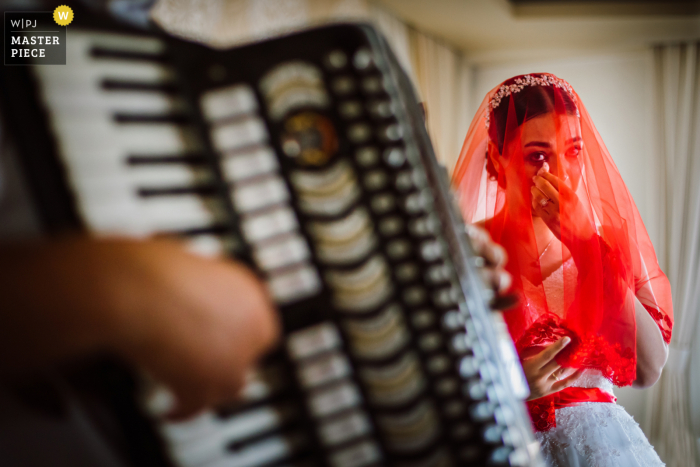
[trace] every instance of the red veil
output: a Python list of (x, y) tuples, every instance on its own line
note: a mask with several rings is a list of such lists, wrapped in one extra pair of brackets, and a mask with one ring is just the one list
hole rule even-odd
[[(581, 100), (568, 83), (550, 74), (530, 74), (509, 79), (489, 92), (482, 103), (470, 127), (453, 175), (453, 182), (465, 220), (472, 223), (483, 222), (494, 240), (506, 248), (509, 256), (508, 269), (514, 279), (513, 288), (521, 297), (518, 307), (503, 314), (519, 353), (537, 349), (567, 335), (573, 340), (556, 359), (565, 367), (597, 369), (617, 386), (630, 385), (636, 378), (636, 331), (634, 305), (635, 294), (657, 324), (666, 342), (670, 341), (673, 321), (670, 285), (660, 268), (653, 247), (633, 199)], [(532, 176), (543, 167), (556, 177), (559, 186), (554, 195), (534, 184)], [(558, 237), (546, 243), (547, 237), (538, 238), (536, 224), (543, 219), (558, 219)], [(548, 214), (532, 216), (538, 209), (546, 209)], [(547, 266), (540, 258), (549, 258)]]

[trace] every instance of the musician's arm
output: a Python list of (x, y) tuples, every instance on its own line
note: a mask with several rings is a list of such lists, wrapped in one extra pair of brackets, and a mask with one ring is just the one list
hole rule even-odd
[(242, 380), (244, 371), (272, 344), (278, 332), (275, 316), (262, 285), (246, 268), (228, 261), (204, 259), (187, 253), (179, 243), (161, 241), (139, 242), (120, 240), (95, 241), (84, 237), (42, 243), (0, 246), (0, 376), (7, 378), (52, 364), (100, 352), (117, 354), (134, 365), (145, 369), (177, 393), (182, 414), (192, 413), (206, 405), (234, 398)]

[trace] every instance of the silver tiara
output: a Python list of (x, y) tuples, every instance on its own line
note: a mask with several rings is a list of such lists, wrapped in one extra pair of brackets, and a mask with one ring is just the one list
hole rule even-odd
[[(546, 74), (541, 76), (526, 75), (520, 78), (516, 78), (512, 84), (502, 85), (490, 100), (489, 105), (490, 110), (486, 112), (485, 118), (486, 129), (488, 130), (490, 123), (490, 116), (492, 111), (496, 109), (504, 98), (519, 92), (527, 86), (554, 86), (562, 89), (567, 92), (575, 103), (576, 99), (572, 86), (567, 82), (550, 74)], [(577, 107), (575, 115), (580, 116)]]

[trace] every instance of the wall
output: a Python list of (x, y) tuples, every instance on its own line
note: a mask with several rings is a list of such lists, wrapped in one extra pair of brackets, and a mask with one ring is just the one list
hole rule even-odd
[[(473, 95), (470, 101), (474, 107), (470, 112), (472, 116), (488, 91), (504, 80), (515, 75), (536, 72), (550, 72), (570, 82), (583, 101), (612, 156), (637, 205), (653, 241), (657, 238), (659, 207), (656, 203), (659, 197), (655, 178), (657, 161), (652, 150), (651, 114), (652, 110), (652, 57), (649, 50), (636, 50), (562, 59), (509, 61), (474, 65)], [(619, 403), (645, 428), (647, 390), (620, 388), (615, 391)]]

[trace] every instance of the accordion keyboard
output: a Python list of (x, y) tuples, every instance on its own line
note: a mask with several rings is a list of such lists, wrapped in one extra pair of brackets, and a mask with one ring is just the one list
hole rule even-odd
[(86, 228), (95, 234), (139, 237), (173, 235), (185, 238), (192, 251), (205, 255), (227, 255), (248, 263), (262, 277), (279, 309), (285, 333), (283, 347), (250, 374), (239, 403), (178, 423), (153, 420), (170, 464), (182, 467), (328, 466), (332, 467), (497, 465), (534, 466), (541, 462), (526, 416), (503, 364), (502, 343), (479, 290), (464, 285), (478, 284), (472, 276), (465, 279), (454, 239), (462, 235), (431, 161), (435, 157), (419, 144), (425, 129), (415, 123), (415, 98), (404, 91), (379, 36), (366, 26), (334, 26), (224, 52), (162, 36), (101, 31), (77, 26), (71, 30), (65, 67), (35, 66), (33, 71), (76, 211)]

